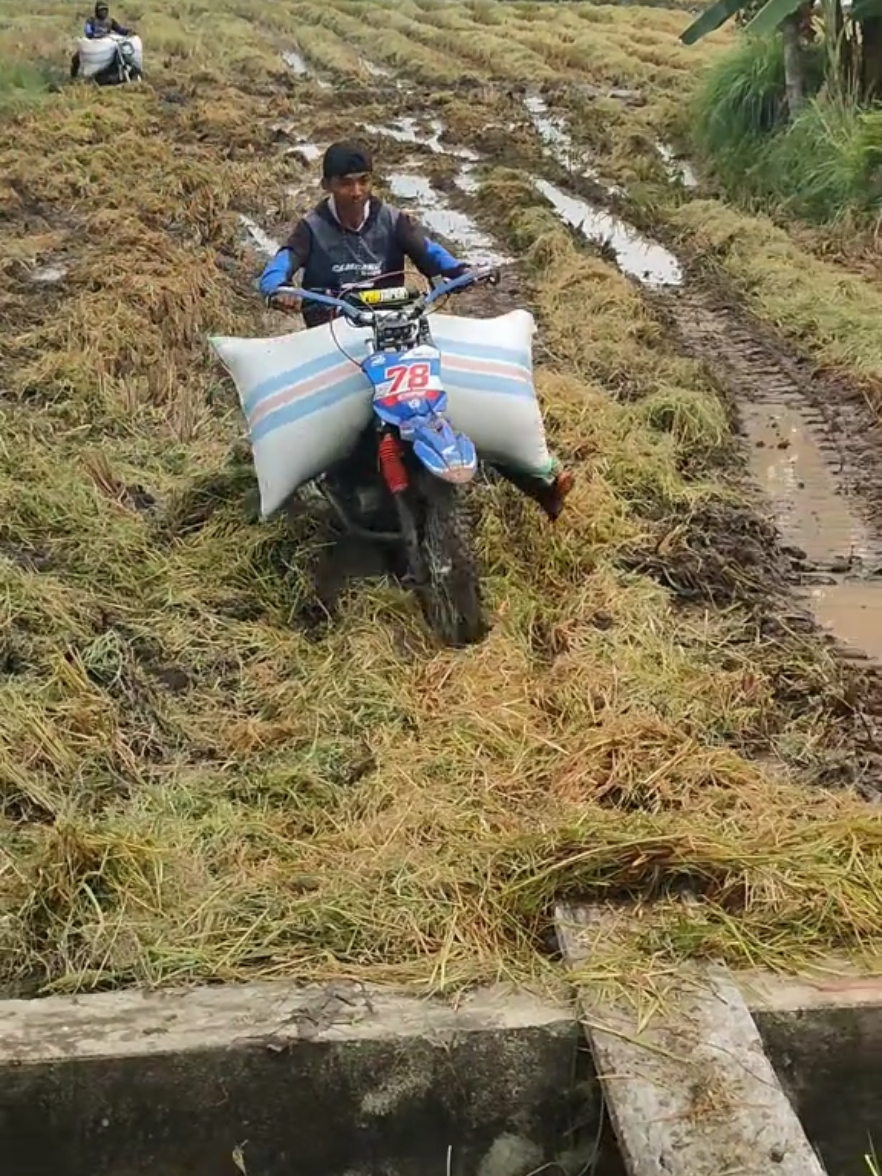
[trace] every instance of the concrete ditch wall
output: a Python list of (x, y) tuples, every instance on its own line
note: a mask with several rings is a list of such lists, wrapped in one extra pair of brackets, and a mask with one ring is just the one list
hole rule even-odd
[(271, 984), (153, 994), (127, 993), (0, 1003), (0, 1152), (3, 1176), (231, 1176), (345, 1176), (524, 1176), (556, 1158), (565, 1175), (585, 1170), (595, 1149), (600, 1101), (571, 1010), (503, 990), (474, 994), (456, 1010), (442, 1004), (345, 985), (305, 990)]
[[(443, 1003), (348, 985), (303, 989), (280, 983), (147, 994), (133, 992), (0, 1003), (0, 1172), (5, 1176), (345, 1176), (524, 1176), (554, 1162), (556, 1176), (578, 1176), (596, 1159), (592, 1176), (624, 1176), (615, 1146), (602, 1131), (601, 1094), (572, 1008), (501, 988), (475, 993), (454, 1009)], [(843, 978), (798, 982), (765, 977), (737, 977), (778, 1075), (830, 1176), (869, 1176), (863, 1157), (872, 1137), (882, 1151), (882, 982)], [(709, 1176), (683, 1170), (673, 1176)]]
[(874, 1149), (882, 1158), (882, 980), (849, 977), (845, 968), (842, 973), (814, 981), (757, 978), (742, 985), (767, 1052), (779, 1078), (830, 1176), (870, 1176), (864, 1155)]

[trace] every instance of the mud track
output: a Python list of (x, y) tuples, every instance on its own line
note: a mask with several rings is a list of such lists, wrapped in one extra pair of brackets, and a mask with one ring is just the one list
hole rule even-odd
[(696, 285), (654, 300), (687, 353), (702, 361), (726, 400), (745, 445), (748, 466), (764, 498), (757, 504), (772, 511), (795, 587), (811, 588), (812, 612), (840, 638), (840, 652), (848, 656), (882, 656), (882, 426), (861, 393), (843, 381), (832, 378), (797, 356), (763, 324), (713, 290)]

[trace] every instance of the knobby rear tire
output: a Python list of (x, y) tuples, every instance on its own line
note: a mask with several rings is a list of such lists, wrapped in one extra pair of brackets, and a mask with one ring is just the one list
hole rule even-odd
[(421, 488), (424, 508), (421, 532), (421, 545), (425, 575), (424, 581), (419, 590), (420, 603), (427, 623), (440, 640), (449, 646), (460, 647), (480, 642), (487, 632), (482, 603), (479, 568), (473, 547), (472, 530), (463, 493), (458, 487), (425, 474)]

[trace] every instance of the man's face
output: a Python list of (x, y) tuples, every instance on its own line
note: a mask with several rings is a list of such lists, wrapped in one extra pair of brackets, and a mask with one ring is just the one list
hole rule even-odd
[(109, 11), (108, 6), (104, 5), (96, 7), (96, 14), (99, 19), (106, 19)]
[(371, 194), (373, 176), (369, 173), (356, 173), (340, 177), (336, 177), (326, 182), (326, 188), (334, 197), (337, 207), (341, 212), (362, 215), (364, 211)]

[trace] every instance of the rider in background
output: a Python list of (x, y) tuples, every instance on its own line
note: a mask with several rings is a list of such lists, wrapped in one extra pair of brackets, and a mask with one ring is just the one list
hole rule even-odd
[[(303, 305), (298, 297), (276, 291), (291, 284), (295, 274), (302, 269), (301, 287), (338, 295), (344, 287), (359, 283), (383, 289), (403, 285), (405, 261), (409, 258), (425, 278), (455, 278), (470, 268), (427, 237), (420, 225), (408, 214), (372, 195), (373, 164), (369, 151), (355, 142), (332, 143), (323, 156), (322, 186), (327, 195), (308, 215), (297, 222), (287, 242), (266, 265), (258, 286), (270, 305), (289, 312), (301, 312), (308, 329), (334, 318), (334, 310), (314, 303)], [(499, 472), (540, 505), (551, 520), (558, 516), (572, 484), (572, 475), (558, 468), (545, 477), (525, 474), (496, 465)]]
[[(122, 36), (130, 36), (131, 30), (120, 25), (115, 19), (110, 17), (108, 4), (102, 0), (98, 0), (95, 6), (94, 15), (86, 20), (84, 28), (84, 37), (91, 40), (105, 37), (111, 34)], [(78, 51), (73, 54), (71, 65), (71, 78), (77, 78), (80, 67), (80, 56)]]

